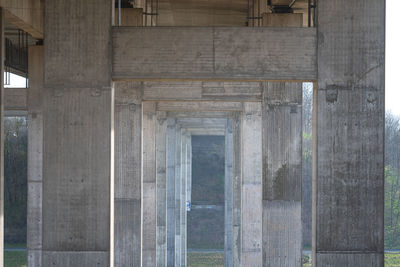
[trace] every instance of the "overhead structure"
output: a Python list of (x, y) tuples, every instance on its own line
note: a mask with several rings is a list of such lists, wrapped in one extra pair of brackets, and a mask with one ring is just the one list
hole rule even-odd
[[(186, 266), (186, 202), (189, 198), (191, 173), (190, 136), (194, 134), (218, 134), (226, 137), (225, 196), (225, 266), (301, 267), (301, 234), (302, 82), (314, 82), (313, 153), (313, 267), (384, 267), (383, 217), (384, 189), (384, 93), (385, 0), (322, 0), (318, 1), (266, 0), (205, 1), (155, 0), (119, 1), (103, 0), (5, 0), (0, 2), (2, 65), (5, 61), (6, 38), (13, 38), (10, 29), (19, 29), (29, 33), (26, 65), (30, 88), (4, 89), (2, 81), (0, 114), (24, 114), (28, 116), (28, 267), (113, 266)], [(4, 191), (2, 165), (0, 186)]]

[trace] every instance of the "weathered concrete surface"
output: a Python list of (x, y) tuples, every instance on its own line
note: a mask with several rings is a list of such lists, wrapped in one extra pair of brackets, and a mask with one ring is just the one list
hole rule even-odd
[(26, 88), (5, 88), (4, 93), (4, 107), (5, 113), (6, 115), (16, 113), (14, 112), (22, 113), (27, 112), (27, 93), (28, 89)]
[(242, 199), (242, 180), (241, 147), (242, 143), (241, 136), (241, 115), (237, 114), (233, 114), (232, 119), (232, 132), (233, 154), (232, 179), (232, 221), (232, 262), (233, 266), (241, 266), (241, 241), (242, 207), (241, 203)]
[(166, 150), (167, 170), (166, 178), (167, 180), (166, 184), (167, 192), (167, 266), (171, 267), (175, 266), (175, 163), (176, 159), (175, 155), (176, 145), (176, 120), (173, 118), (167, 118), (167, 146)]
[(56, 0), (47, 0), (45, 4), (45, 33), (46, 39), (44, 49), (45, 61), (44, 65), (43, 118), (43, 156), (43, 251), (43, 266), (110, 266), (110, 251), (114, 247), (110, 243), (111, 216), (110, 211), (111, 198), (110, 187), (114, 175), (111, 171), (111, 162), (115, 159), (111, 158), (111, 135), (113, 122), (112, 109), (114, 99), (111, 84), (111, 59), (110, 55), (111, 31), (111, 1), (107, 0), (72, 1)]
[(314, 28), (268, 28), (264, 27), (246, 28), (191, 27), (173, 28), (167, 27), (159, 28), (155, 27), (149, 28), (120, 27), (113, 29), (113, 79), (204, 79), (269, 80), (312, 80), (316, 78), (316, 33)]
[(266, 13), (262, 15), (262, 20), (263, 26), (272, 27), (301, 27), (303, 23), (303, 14), (301, 13), (291, 13), (287, 14), (281, 13)]
[(42, 237), (43, 233), (42, 224), (43, 220), (42, 215), (42, 200), (43, 194), (42, 190), (43, 182), (43, 122), (42, 102), (43, 78), (43, 62), (44, 51), (43, 46), (31, 46), (29, 49), (28, 72), (30, 73), (29, 80), (29, 87), (26, 101), (28, 104), (28, 173), (27, 230), (27, 242), (28, 256), (27, 260), (30, 267), (38, 267), (42, 266)]
[(302, 167), (301, 163), (302, 157), (302, 110), (301, 106), (302, 88), (302, 83), (270, 83), (265, 84), (264, 90), (263, 111), (263, 229), (263, 266), (277, 267), (282, 266), (301, 266), (302, 233), (301, 212), (301, 185)]
[(47, 87), (51, 86), (78, 87), (97, 88), (110, 87), (111, 81), (110, 73), (111, 73), (110, 43), (111, 31), (111, 1), (107, 0), (89, 0), (85, 1), (77, 0), (45, 0), (45, 34), (46, 38), (45, 42), (45, 83)]
[(233, 188), (234, 190), (233, 181), (233, 140), (232, 123), (232, 119), (226, 119), (225, 144), (225, 167), (224, 180), (225, 208), (224, 206), (225, 217), (224, 221), (225, 225), (224, 242), (225, 262), (225, 266), (232, 266), (233, 260), (232, 256), (233, 246), (232, 238), (233, 236)]
[(242, 196), (242, 259), (242, 266), (262, 266), (262, 177), (262, 110), (261, 103), (255, 102), (245, 102), (242, 118)]
[[(43, 230), (43, 248), (48, 251), (105, 251), (109, 250), (110, 202), (110, 143), (106, 141), (110, 139), (111, 102), (111, 94), (110, 90), (98, 91), (93, 96), (93, 90), (72, 88), (51, 93), (52, 89), (45, 89), (44, 129), (43, 164)], [(104, 114), (110, 115), (109, 118), (105, 118)]]
[(156, 133), (156, 160), (157, 178), (156, 176), (157, 184), (157, 252), (157, 266), (161, 267), (165, 267), (167, 263), (167, 194), (167, 182), (166, 171), (167, 167), (166, 162), (166, 150), (167, 146), (166, 142), (167, 122), (167, 118), (165, 112), (157, 112)]
[(384, 200), (384, 59), (385, 37), (385, 1), (367, 0), (362, 2), (339, 0), (332, 1), (320, 1), (318, 5), (318, 87), (315, 111), (316, 134), (315, 147), (314, 183), (313, 216), (314, 222), (313, 245), (313, 266), (383, 266), (384, 238), (383, 210)]
[(27, 32), (33, 37), (39, 39), (43, 39), (43, 23), (44, 13), (43, 15), (44, 7), (44, 1), (32, 0), (0, 0), (0, 6), (4, 8), (5, 12), (5, 18), (8, 23), (12, 23), (17, 27)]
[(139, 88), (143, 90), (143, 99), (146, 100), (211, 100), (213, 101), (218, 100), (232, 101), (261, 100), (263, 86), (263, 82), (235, 82), (187, 81), (164, 81), (162, 82), (149, 81), (145, 82), (131, 82)]
[(109, 257), (109, 252), (105, 251), (106, 252), (87, 252), (83, 253), (79, 252), (52, 252), (44, 251), (43, 254), (43, 266), (74, 266), (97, 267), (108, 267)]
[(175, 267), (181, 267), (182, 260), (181, 253), (182, 248), (181, 237), (181, 231), (182, 209), (181, 204), (182, 198), (181, 192), (182, 184), (181, 161), (181, 145), (182, 147), (181, 138), (181, 129), (178, 123), (175, 129), (175, 133), (176, 137), (175, 142), (176, 149), (175, 150), (175, 205)]
[(142, 228), (142, 261), (141, 266), (147, 266), (152, 267), (156, 266), (156, 197), (156, 178), (157, 174), (156, 167), (156, 122), (157, 118), (156, 113), (156, 104), (153, 102), (143, 102), (142, 129)]
[(115, 267), (128, 266), (140, 266), (141, 252), (141, 131), (142, 127), (141, 122), (142, 116), (141, 91), (133, 87), (128, 83), (115, 83), (115, 112), (114, 116), (115, 120), (114, 132), (115, 140), (115, 165), (114, 188), (114, 223), (115, 227), (114, 232), (114, 248), (115, 253), (114, 264)]
[[(0, 253), (0, 267), (3, 267), (4, 263), (4, 195), (2, 192), (4, 192), (4, 60), (1, 60), (0, 65), (0, 188), (1, 192), (0, 196)], [(4, 43), (5, 45), (4, 32), (5, 23), (4, 16), (4, 9), (0, 7), (0, 58), (4, 59), (5, 54), (5, 50)]]

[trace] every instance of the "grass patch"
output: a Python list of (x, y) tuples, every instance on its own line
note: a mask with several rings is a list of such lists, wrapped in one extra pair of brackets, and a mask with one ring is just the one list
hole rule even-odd
[(385, 255), (385, 267), (400, 267), (400, 253), (388, 253), (386, 254)]
[(224, 265), (224, 254), (222, 253), (188, 253), (187, 258), (188, 263), (188, 267), (206, 267), (210, 266), (217, 267), (223, 267)]
[[(385, 267), (400, 267), (400, 253), (388, 253), (386, 254), (385, 255)], [(303, 267), (311, 267), (311, 258), (307, 259), (303, 256)]]
[(26, 251), (5, 251), (4, 254), (4, 266), (11, 267), (26, 267), (27, 263), (27, 255)]

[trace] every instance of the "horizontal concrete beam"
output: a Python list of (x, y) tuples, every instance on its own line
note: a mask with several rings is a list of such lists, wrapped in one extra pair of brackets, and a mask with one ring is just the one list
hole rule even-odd
[(39, 39), (43, 39), (43, 1), (35, 0), (0, 0), (0, 6), (4, 8), (5, 12), (5, 18), (6, 22), (10, 23), (23, 30), (27, 32), (34, 38)]
[(26, 115), (27, 109), (27, 88), (5, 88), (4, 93), (4, 105), (5, 115), (8, 116), (15, 116)]
[(113, 80), (163, 80), (167, 79), (255, 81), (268, 80), (286, 80), (307, 81), (316, 79), (316, 30), (312, 28), (285, 28), (263, 27), (248, 28), (244, 27), (195, 27), (161, 27), (142, 28), (138, 27), (119, 27), (113, 29)]

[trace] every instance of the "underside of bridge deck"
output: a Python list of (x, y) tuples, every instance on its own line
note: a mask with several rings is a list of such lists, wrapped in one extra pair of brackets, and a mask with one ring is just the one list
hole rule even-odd
[[(12, 72), (27, 73), (29, 80), (29, 88), (5, 89), (1, 80), (1, 114), (25, 114), (29, 119), (28, 192), (28, 267), (111, 266), (187, 266), (186, 253), (186, 204), (190, 197), (191, 161), (191, 135), (225, 135), (225, 266), (301, 267), (302, 243), (301, 211), (302, 121), (302, 82), (314, 82), (313, 149), (313, 266), (320, 267), (383, 267), (384, 139), (384, 92), (385, 0), (319, 0), (317, 6), (314, 0), (246, 0), (222, 1), (140, 0), (133, 1), (91, 0), (0, 0), (1, 78), (5, 67)], [(18, 41), (11, 32), (17, 28), (27, 33), (26, 46), (7, 46), (5, 39)], [(9, 59), (14, 54), (27, 56), (21, 66)], [(1, 165), (1, 190), (3, 190), (3, 165)], [(3, 212), (1, 208), (0, 228), (3, 229)], [(0, 267), (3, 249), (0, 244)]]

